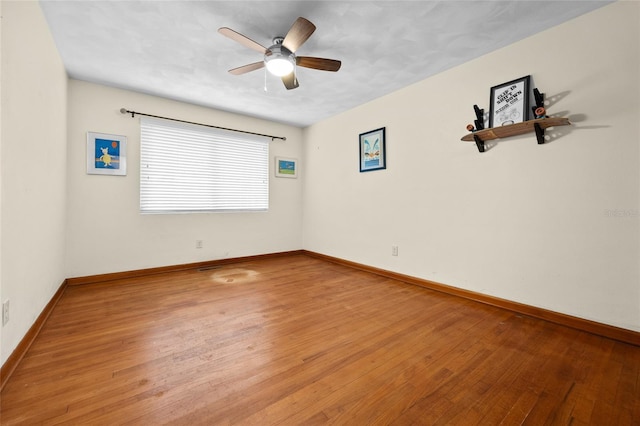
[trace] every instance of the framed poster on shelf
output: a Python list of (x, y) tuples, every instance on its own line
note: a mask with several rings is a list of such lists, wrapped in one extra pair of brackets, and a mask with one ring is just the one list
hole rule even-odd
[(528, 120), (529, 110), (529, 96), (530, 76), (526, 76), (521, 78), (498, 85), (491, 88), (490, 99), (489, 127), (498, 127), (523, 122)]

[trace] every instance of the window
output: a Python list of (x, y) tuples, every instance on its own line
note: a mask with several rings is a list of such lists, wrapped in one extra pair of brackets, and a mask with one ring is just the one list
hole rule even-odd
[(269, 180), (269, 139), (252, 135), (195, 125), (143, 117), (141, 123), (140, 170), (140, 208), (142, 213), (249, 211), (263, 211), (268, 209)]

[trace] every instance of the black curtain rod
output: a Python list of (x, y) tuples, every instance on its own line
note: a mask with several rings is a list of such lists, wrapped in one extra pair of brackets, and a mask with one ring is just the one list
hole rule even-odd
[(198, 125), (223, 130), (236, 132), (248, 134), (265, 137), (271, 138), (272, 140), (277, 139), (281, 140), (286, 141), (286, 137), (282, 137), (258, 133), (235, 129), (228, 128), (212, 125), (199, 123), (183, 120), (165, 117), (149, 114), (128, 110), (125, 108), (121, 108), (120, 111), (123, 114), (131, 114), (132, 119), (136, 114), (139, 115), (168, 120), (190, 124)]

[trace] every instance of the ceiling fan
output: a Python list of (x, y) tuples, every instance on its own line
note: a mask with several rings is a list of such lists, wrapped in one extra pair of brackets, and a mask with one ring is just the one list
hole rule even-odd
[(293, 24), (285, 37), (273, 37), (273, 45), (267, 48), (247, 37), (227, 27), (218, 28), (219, 33), (243, 45), (264, 54), (263, 61), (252, 63), (229, 70), (230, 74), (239, 75), (266, 67), (268, 71), (282, 79), (284, 85), (288, 90), (297, 88), (299, 86), (295, 71), (296, 66), (326, 71), (337, 72), (341, 66), (341, 61), (332, 59), (302, 56), (296, 56), (295, 53), (302, 44), (309, 38), (316, 28), (314, 24), (300, 16)]

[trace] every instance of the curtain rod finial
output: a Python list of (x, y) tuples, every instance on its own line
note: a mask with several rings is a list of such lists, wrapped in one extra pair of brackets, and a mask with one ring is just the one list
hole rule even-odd
[(135, 115), (135, 112), (134, 111), (130, 111), (125, 108), (121, 108), (120, 111), (122, 114), (131, 113), (131, 114), (132, 119)]

